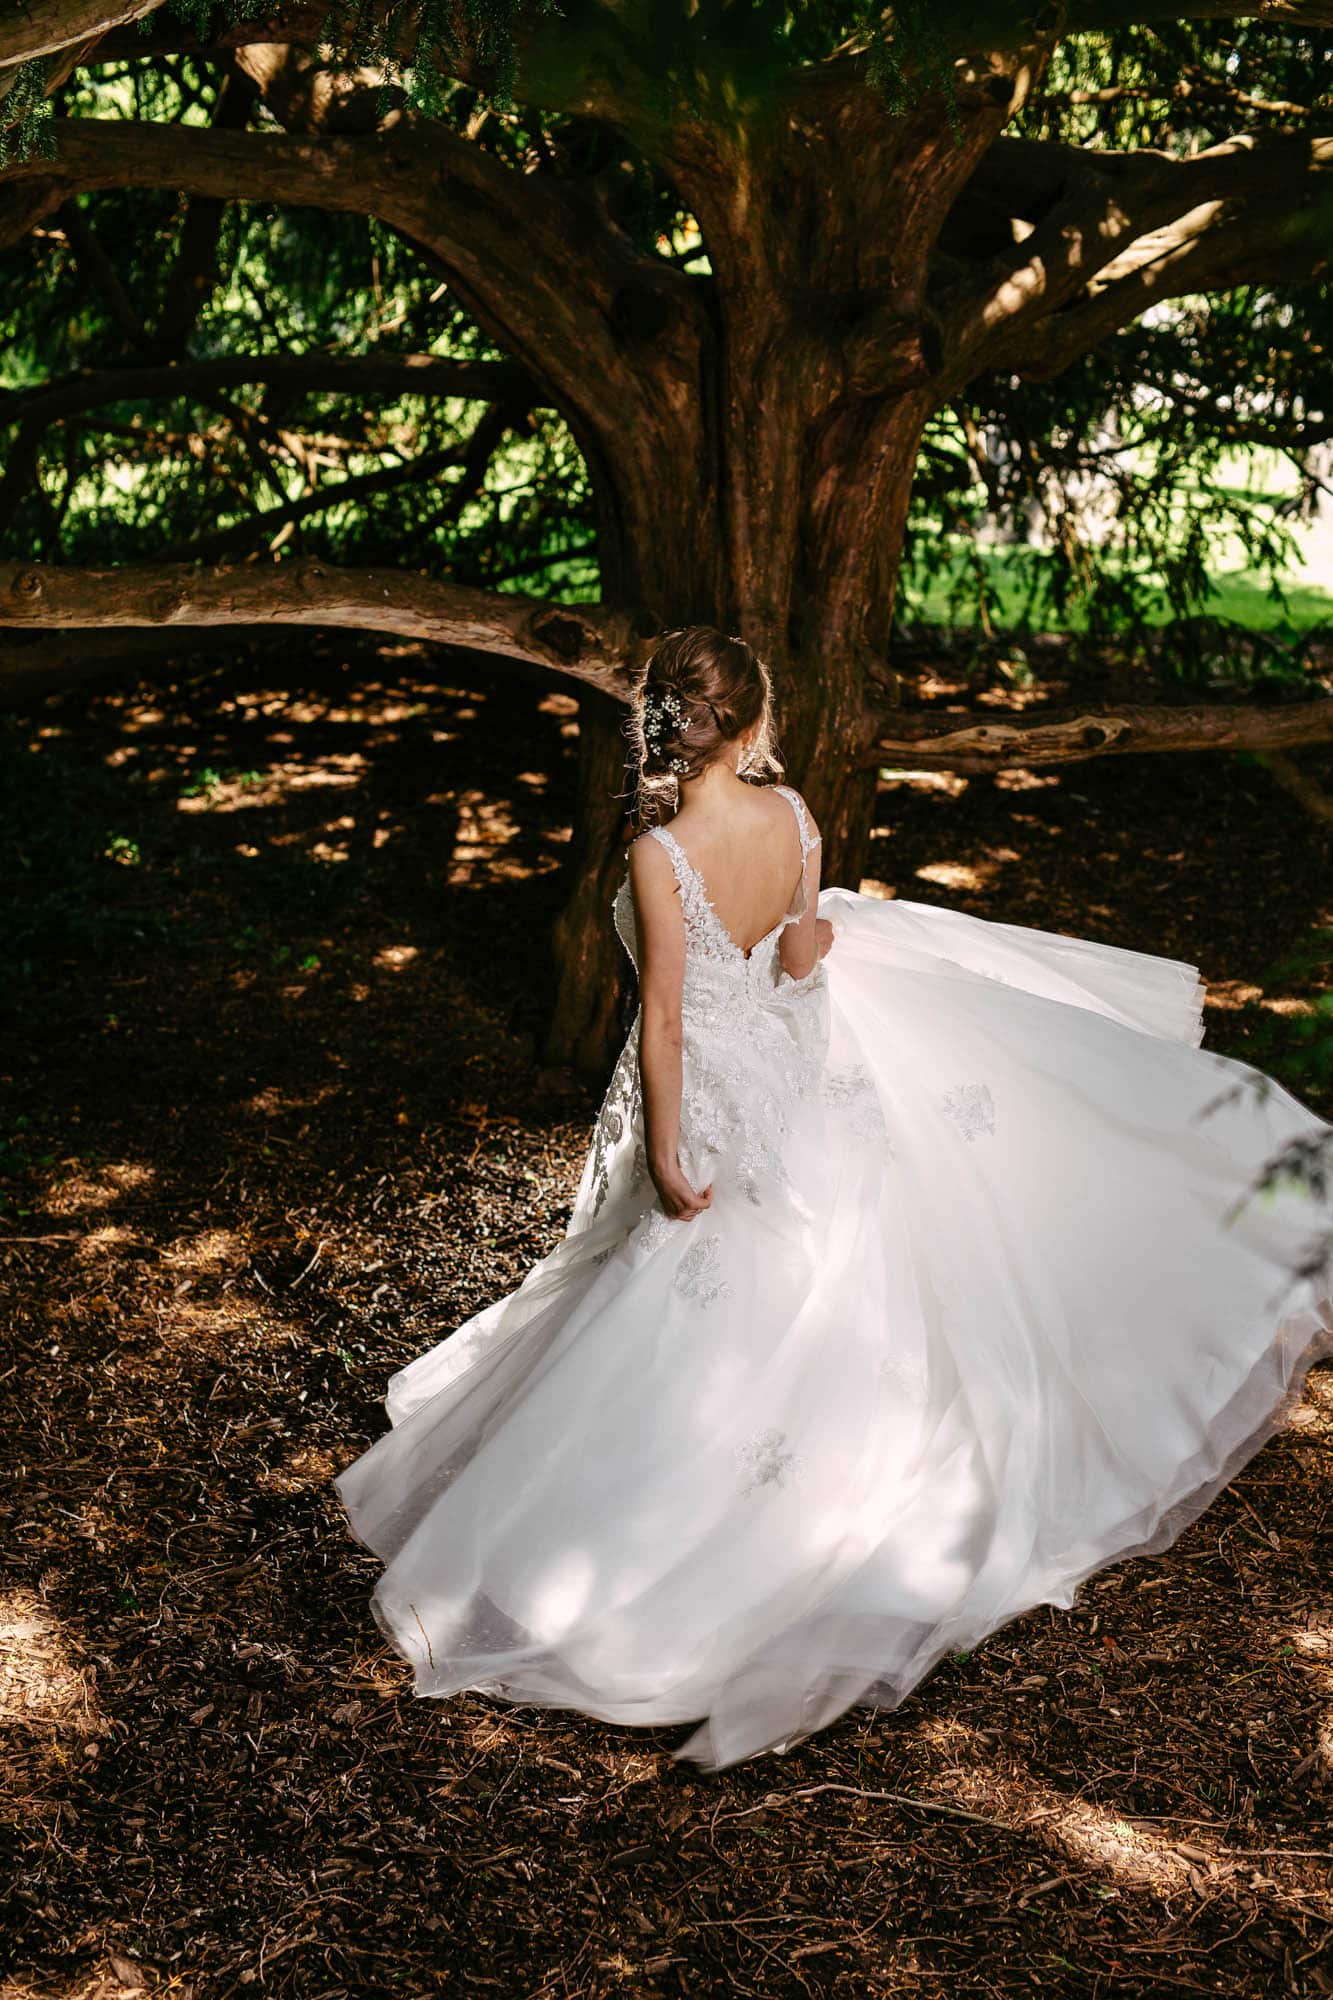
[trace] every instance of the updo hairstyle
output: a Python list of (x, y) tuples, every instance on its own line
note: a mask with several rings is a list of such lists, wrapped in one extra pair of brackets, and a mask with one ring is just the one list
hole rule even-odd
[(638, 816), (644, 823), (658, 820), (678, 803), (680, 782), (697, 776), (730, 744), (758, 723), (757, 733), (738, 766), (740, 776), (765, 779), (781, 776), (782, 767), (773, 739), (771, 679), (766, 665), (743, 639), (697, 624), (669, 632), (660, 639), (635, 690), (629, 727), (638, 771)]

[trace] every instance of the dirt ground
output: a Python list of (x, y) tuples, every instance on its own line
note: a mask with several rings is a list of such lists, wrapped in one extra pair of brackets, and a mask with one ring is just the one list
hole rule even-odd
[[(1067, 1613), (1041, 1609), (939, 1669), (896, 1714), (858, 1710), (793, 1753), (709, 1777), (670, 1759), (685, 1731), (634, 1732), (469, 1697), (418, 1703), (367, 1613), (377, 1566), (347, 1538), (329, 1478), (381, 1432), (387, 1375), (519, 1277), (561, 1234), (597, 1101), (587, 1084), (537, 1066), (550, 923), (572, 798), (572, 705), (515, 675), (449, 683), (410, 647), (302, 656), (299, 695), (275, 653), (164, 693), (70, 694), (3, 725), (7, 1196), (0, 1214), (3, 1580), (0, 1585), (1, 1996), (340, 1996), (488, 1991), (517, 2000), (713, 1995), (1327, 1995), (1333, 1983), (1333, 1589), (1329, 1588), (1333, 1369), (1314, 1370), (1293, 1421), (1167, 1555), (1105, 1570)], [(901, 895), (1195, 960), (1209, 981), (1209, 1043), (1273, 1068), (1324, 1112), (1333, 1107), (1311, 1052), (1333, 935), (1328, 839), (1253, 762), (1159, 757), (884, 789), (874, 877)], [(1333, 754), (1302, 760), (1333, 786)]]

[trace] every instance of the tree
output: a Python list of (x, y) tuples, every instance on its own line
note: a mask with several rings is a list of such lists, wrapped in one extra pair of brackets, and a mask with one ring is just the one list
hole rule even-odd
[[(917, 726), (893, 727), (892, 619), (917, 466), (945, 463), (936, 496), (986, 465), (976, 420), (1020, 436), (1037, 401), (1131, 330), (1196, 439), (1247, 424), (1300, 457), (1328, 434), (1327, 347), (1317, 342), (1247, 404), (1210, 373), (1208, 300), (1244, 294), (1263, 354), (1289, 319), (1289, 288), (1326, 274), (1333, 231), (1333, 119), (1317, 110), (1329, 74), (1333, 5), (1286, 0), (1236, 28), (1247, 8), (1208, 0), (1168, 13), (1147, 0), (1066, 0), (1023, 19), (987, 3), (933, 19), (921, 0), (894, 9), (718, 0), (563, 0), (561, 5), (365, 5), (341, 11), (340, 64), (321, 51), (324, 5), (255, 10), (124, 0), (43, 0), (0, 30), (0, 70), (21, 135), (0, 178), (0, 242), (30, 248), (55, 226), (120, 331), (118, 353), (15, 392), (0, 521), (42, 542), (0, 572), (0, 617), (12, 624), (246, 620), (368, 624), (445, 636), (534, 660), (582, 682), (580, 804), (552, 1048), (594, 1062), (605, 1044), (615, 968), (605, 915), (617, 854), (624, 751), (618, 701), (652, 631), (696, 619), (743, 632), (774, 665), (788, 766), (821, 820), (830, 877), (859, 877), (884, 741), (921, 745)], [(71, 563), (38, 466), (53, 426), (154, 392), (222, 407), (250, 368), (280, 398), (332, 385), (338, 368), (368, 396), (419, 366), (418, 385), (486, 399), (470, 429), (360, 477), (375, 502), (430, 470), (473, 484), (511, 429), (555, 410), (583, 456), (602, 601), (594, 606), (481, 592), (478, 582), (282, 559), (238, 573), (201, 566), (253, 546), (256, 516), (280, 554), (329, 499), (318, 486), (160, 554), (191, 566), (85, 571)], [(211, 355), (191, 344), (237, 201), (367, 217), (445, 283), (450, 304), (489, 343), (447, 356)], [(1131, 719), (1044, 718), (1035, 756), (1225, 741), (1282, 746), (1333, 734), (1333, 702), (1275, 714), (1139, 709)], [(157, 190), (173, 252), (150, 325), (118, 284), (90, 207)], [(990, 718), (948, 717), (953, 761), (1028, 755), (1022, 734), (999, 741)], [(230, 420), (229, 449), (269, 468), (263, 406)], [(137, 92), (135, 116), (74, 115), (108, 76)], [(1017, 505), (1026, 474), (1008, 482), (990, 461), (996, 499)]]

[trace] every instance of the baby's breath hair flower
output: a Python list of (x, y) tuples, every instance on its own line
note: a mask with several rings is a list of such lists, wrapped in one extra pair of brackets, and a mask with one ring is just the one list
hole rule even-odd
[(646, 695), (643, 705), (643, 732), (646, 739), (654, 745), (664, 732), (668, 732), (668, 718), (679, 728), (684, 726), (684, 711), (678, 698), (672, 689), (668, 688), (659, 692)]

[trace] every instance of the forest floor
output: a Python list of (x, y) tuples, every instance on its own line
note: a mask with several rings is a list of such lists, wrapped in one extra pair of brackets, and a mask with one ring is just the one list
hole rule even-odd
[[(518, 1278), (561, 1235), (597, 1100), (586, 1084), (537, 1065), (550, 924), (572, 796), (572, 703), (517, 677), (442, 685), (410, 647), (303, 656), (298, 695), (271, 654), (171, 692), (70, 694), (5, 723), (1, 740), (10, 1048), (0, 1221), (0, 1415), (11, 1474), (0, 1491), (0, 1818), (3, 1999), (493, 1993), (516, 2000), (715, 1995), (1304, 1996), (1333, 1992), (1333, 1604), (1329, 1593), (1333, 1368), (1315, 1369), (1294, 1419), (1166, 1555), (1105, 1570), (1066, 1613), (1043, 1607), (937, 1669), (897, 1713), (859, 1709), (793, 1752), (710, 1776), (670, 1758), (686, 1731), (636, 1732), (468, 1697), (419, 1703), (367, 1610), (378, 1567), (347, 1536), (329, 1479), (381, 1433), (387, 1375)], [(884, 788), (874, 875), (897, 894), (1197, 961), (1209, 982), (1208, 1043), (1272, 1069), (1327, 1114), (1333, 1105), (1316, 1063), (1333, 925), (1328, 838), (1253, 761), (1151, 756), (992, 779), (895, 779)], [(1333, 786), (1333, 753), (1301, 760)]]

